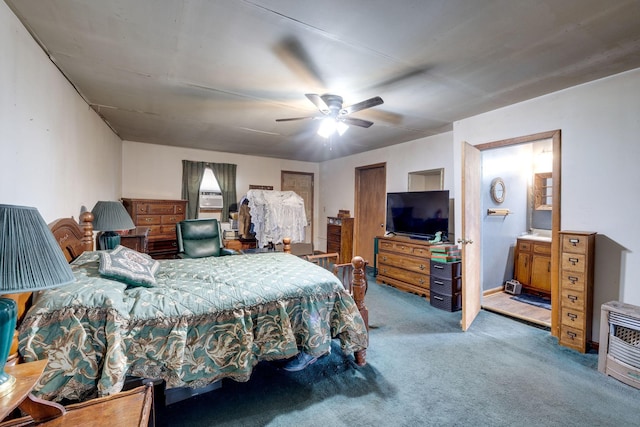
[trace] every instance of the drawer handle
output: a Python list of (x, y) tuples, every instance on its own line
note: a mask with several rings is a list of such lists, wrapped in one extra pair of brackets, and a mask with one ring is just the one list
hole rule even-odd
[(176, 221), (176, 217), (172, 217), (171, 216), (170, 221)]
[(570, 320), (575, 321), (577, 319), (577, 315), (573, 313), (567, 313), (567, 316)]
[(579, 259), (575, 258), (570, 258), (568, 259), (570, 263), (575, 266), (579, 261)]
[(385, 256), (383, 256), (383, 261), (387, 261), (387, 257)]
[(573, 302), (576, 302), (578, 300), (578, 296), (569, 294), (567, 297), (567, 298)]
[(424, 279), (420, 278), (419, 281), (420, 284), (423, 285), (424, 285), (425, 281)]
[(577, 277), (573, 276), (568, 276), (568, 279), (571, 283), (575, 285), (577, 283), (578, 279)]
[(569, 338), (574, 339), (577, 337), (577, 334), (573, 332), (569, 331), (567, 331), (567, 334)]
[(420, 264), (419, 268), (420, 270), (424, 270), (426, 267), (422, 264)]
[(439, 264), (434, 264), (433, 267), (435, 269), (444, 269), (444, 266), (438, 265)]
[(151, 222), (152, 220), (152, 218), (145, 218), (146, 223), (147, 222)]
[(433, 298), (439, 301), (444, 301), (444, 298), (440, 297), (436, 295), (432, 295)]
[(439, 281), (435, 280), (431, 281), (436, 285), (438, 285), (443, 286), (444, 284), (444, 282)]
[(580, 239), (578, 238), (571, 238), (569, 239), (569, 243), (570, 243), (574, 246), (576, 246), (580, 241)]

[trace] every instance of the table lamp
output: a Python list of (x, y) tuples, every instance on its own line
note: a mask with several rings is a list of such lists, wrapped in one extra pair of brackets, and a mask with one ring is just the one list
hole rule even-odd
[(103, 250), (108, 249), (112, 249), (120, 244), (120, 235), (116, 233), (116, 230), (127, 230), (134, 229), (135, 225), (130, 216), (120, 201), (98, 201), (91, 211), (94, 216), (93, 227), (95, 231), (102, 231), (99, 237), (99, 249)]
[[(5, 205), (0, 204), (0, 295), (28, 292), (56, 287), (71, 283), (75, 278), (63, 253), (56, 240), (36, 208), (32, 207)], [(12, 299), (2, 297), (0, 301), (0, 397), (11, 391), (15, 383), (15, 378), (5, 373), (4, 368), (12, 344), (17, 318), (17, 303)]]

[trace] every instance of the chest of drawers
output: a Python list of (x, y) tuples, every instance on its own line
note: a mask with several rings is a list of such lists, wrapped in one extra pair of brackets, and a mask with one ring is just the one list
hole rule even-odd
[(595, 238), (596, 232), (560, 231), (560, 276), (559, 280), (560, 298), (560, 330), (559, 343), (564, 346), (572, 348), (583, 353), (587, 351), (592, 329), (592, 318)]
[(431, 260), (430, 265), (430, 304), (434, 307), (453, 312), (461, 309), (461, 262), (449, 262), (445, 263)]
[(377, 271), (376, 281), (388, 284), (403, 290), (411, 292), (429, 298), (430, 294), (430, 255), (429, 244), (426, 242), (397, 237), (378, 237)]
[(346, 218), (328, 217), (327, 230), (327, 253), (335, 252), (339, 254), (339, 263), (346, 263), (350, 262), (353, 256), (354, 218)]
[(148, 241), (148, 253), (154, 258), (173, 258), (177, 255), (176, 224), (186, 218), (186, 200), (135, 199), (122, 199), (123, 204), (127, 210), (136, 226), (143, 227), (147, 227), (149, 230), (147, 237)]

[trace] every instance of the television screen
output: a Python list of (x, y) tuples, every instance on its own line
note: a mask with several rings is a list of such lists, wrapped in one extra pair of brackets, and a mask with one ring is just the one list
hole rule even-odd
[(407, 235), (423, 238), (433, 239), (438, 231), (442, 231), (442, 239), (446, 240), (448, 235), (449, 213), (449, 190), (441, 190), (437, 191), (403, 192), (387, 193), (386, 232)]

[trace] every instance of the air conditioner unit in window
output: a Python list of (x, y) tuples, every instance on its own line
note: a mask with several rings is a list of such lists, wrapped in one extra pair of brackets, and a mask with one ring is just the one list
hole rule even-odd
[(221, 193), (213, 192), (201, 192), (200, 197), (200, 208), (213, 209), (223, 209), (223, 199)]

